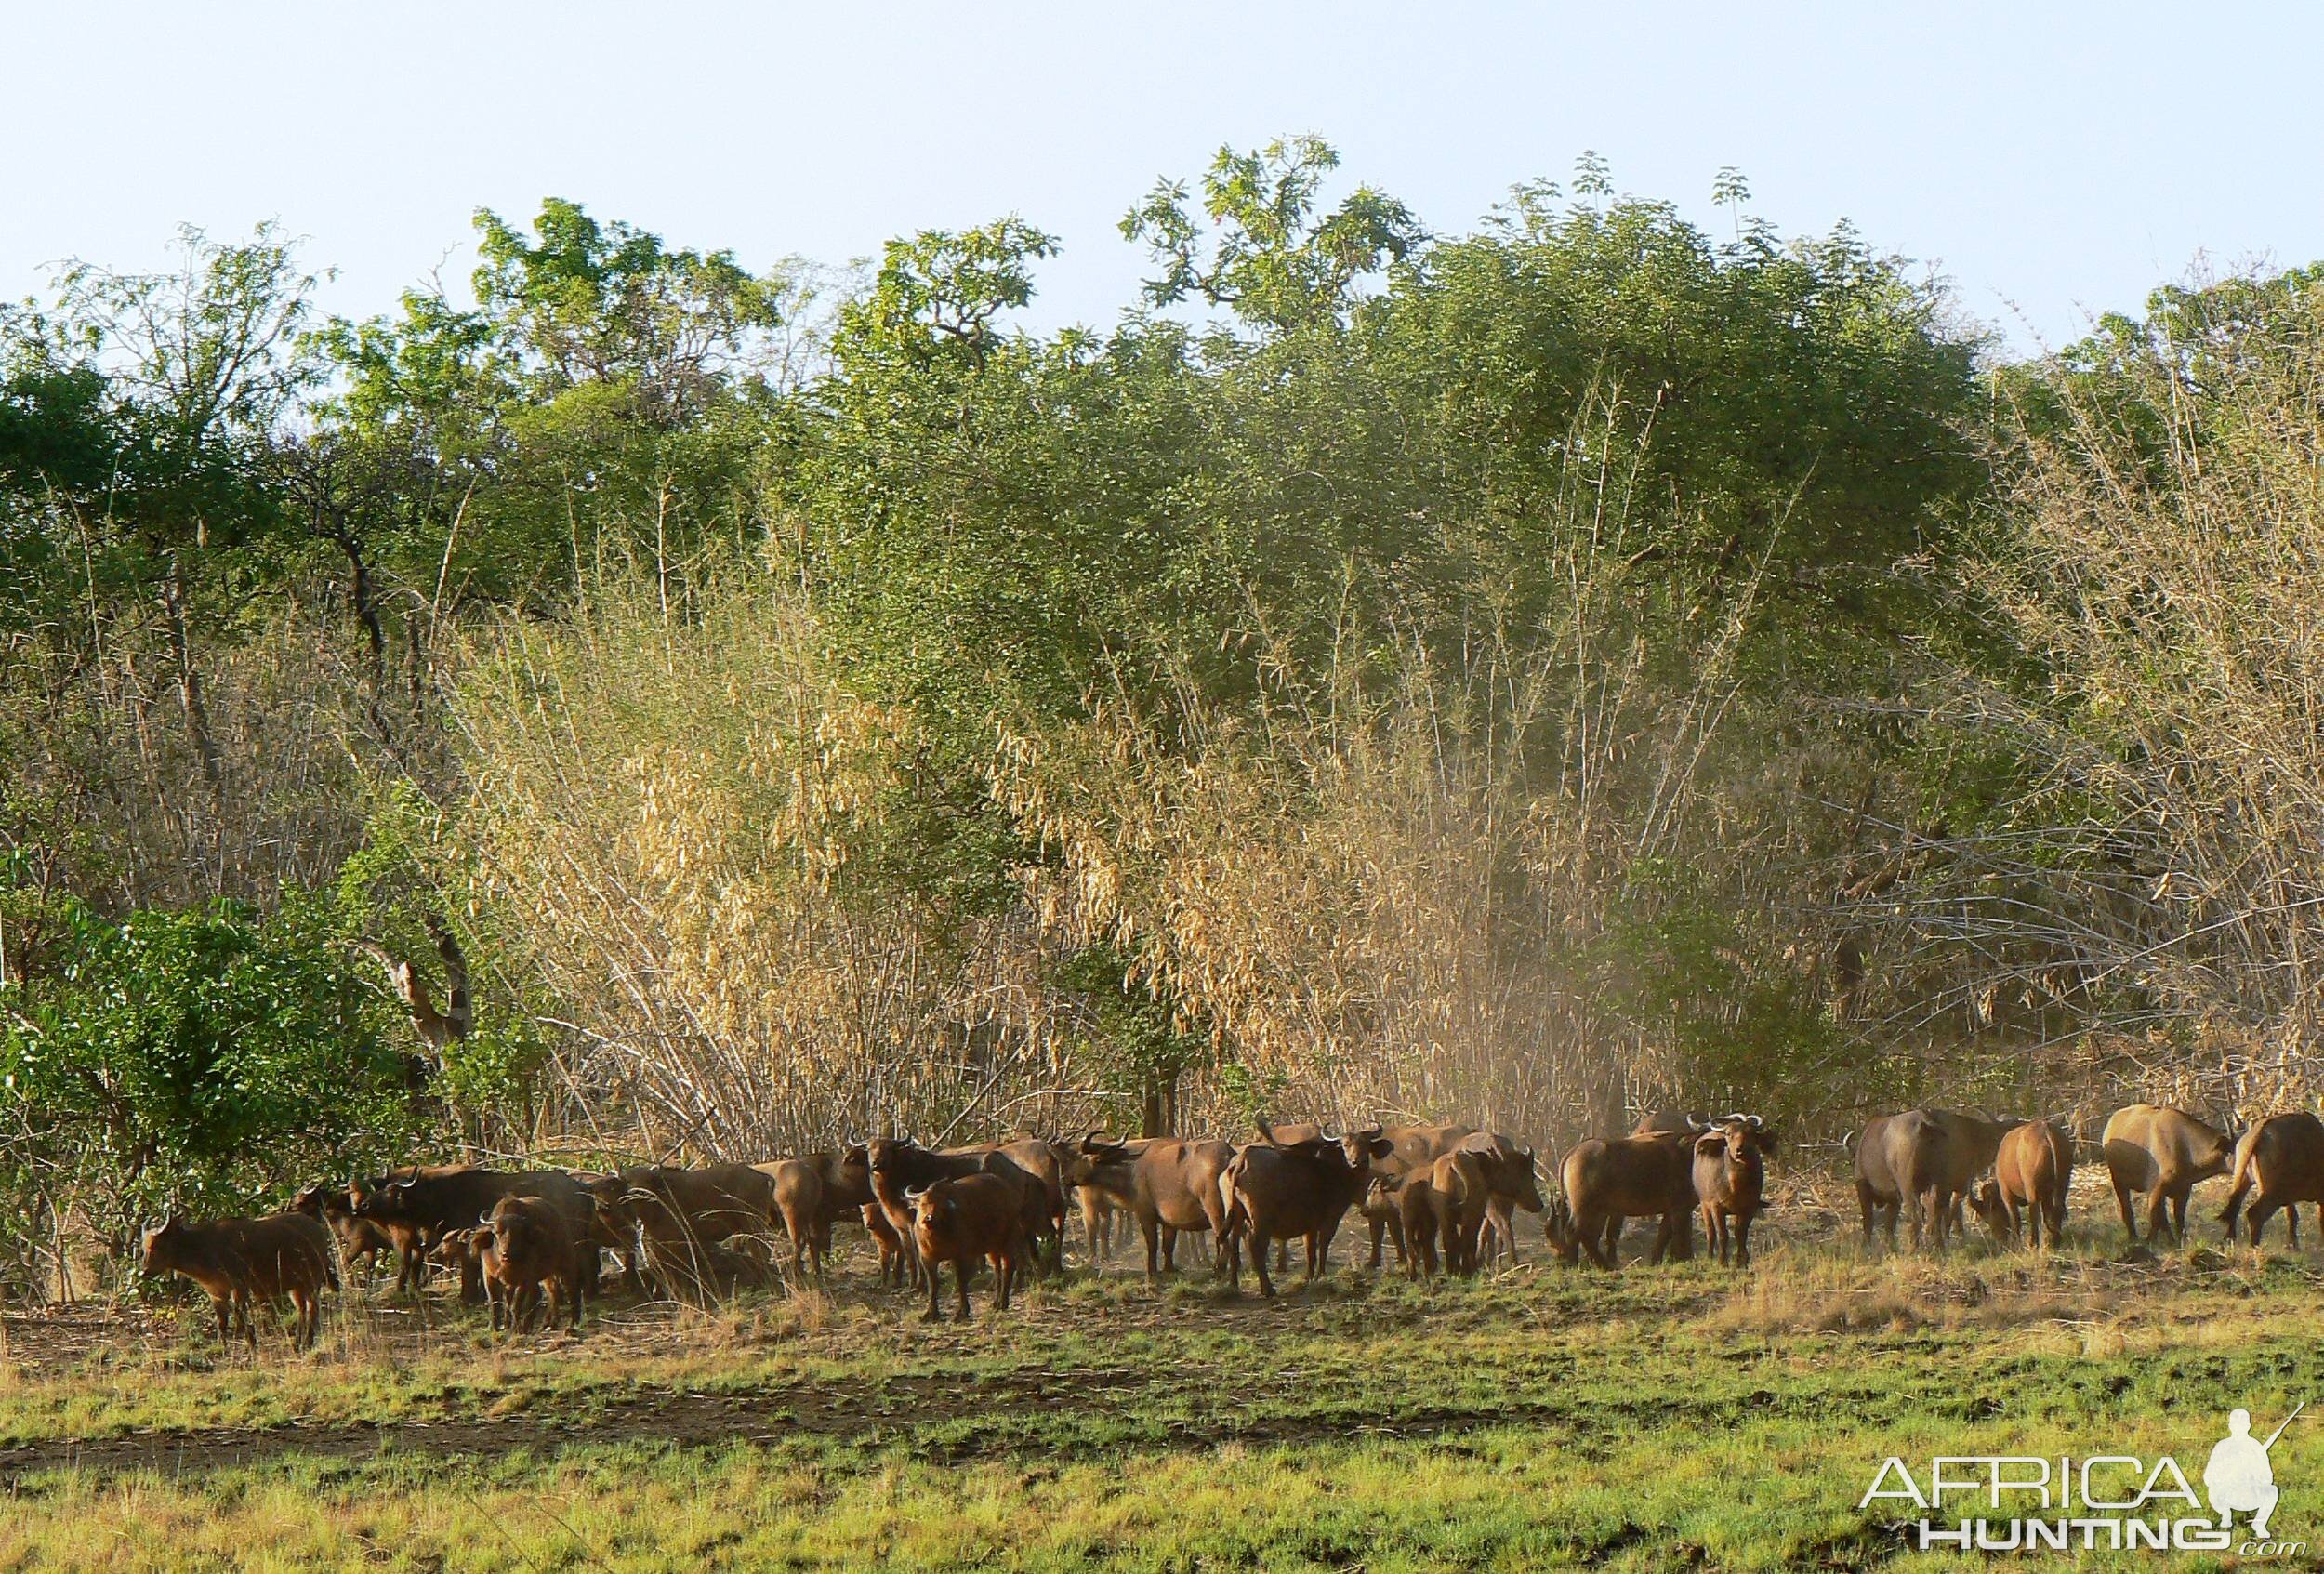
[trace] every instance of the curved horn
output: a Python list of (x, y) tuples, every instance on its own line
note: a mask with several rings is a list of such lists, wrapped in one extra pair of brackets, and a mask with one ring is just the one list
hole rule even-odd
[(904, 1194), (906, 1200), (910, 1202), (916, 1202), (934, 1187), (932, 1184), (918, 1187), (906, 1187)]

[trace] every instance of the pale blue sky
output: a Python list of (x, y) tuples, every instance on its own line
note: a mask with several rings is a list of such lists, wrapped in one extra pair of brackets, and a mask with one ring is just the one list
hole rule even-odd
[(464, 279), (469, 213), (479, 205), (526, 217), (545, 193), (762, 265), (792, 252), (840, 262), (901, 231), (1017, 213), (1062, 236), (1067, 250), (1045, 270), (1038, 322), (1106, 321), (1134, 289), (1142, 260), (1112, 225), (1158, 173), (1195, 174), (1217, 145), (1314, 130), (1342, 148), (1346, 173), (1404, 197), (1437, 232), (1461, 231), (1518, 179), (1565, 176), (1585, 148), (1605, 154), (1623, 191), (1666, 198), (1723, 229), (1708, 193), (1722, 165), (1746, 172), (1757, 212), (1788, 232), (1823, 230), (1844, 215), (1875, 245), (1938, 264), (1968, 311), (2025, 343), (2079, 334), (2087, 311), (2131, 305), (2206, 252), (2219, 266), (2324, 258), (2324, 174), (2317, 92), (2324, 7), (2310, 4), (1505, 5), (773, 5), (469, 0), (469, 4), (8, 4), (0, 130), (0, 298), (34, 291), (52, 260), (75, 255), (125, 269), (152, 264), (181, 218), (226, 234), (272, 217), (342, 271), (327, 303), (350, 313), (380, 310), (448, 255)]

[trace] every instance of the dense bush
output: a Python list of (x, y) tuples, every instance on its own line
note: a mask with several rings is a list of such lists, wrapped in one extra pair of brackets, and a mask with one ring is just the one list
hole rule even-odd
[[(414, 1134), (422, 1066), (397, 1047), (378, 993), (350, 974), (344, 938), (325, 903), (292, 896), (268, 915), (225, 901), (178, 912), (146, 910), (108, 920), (77, 901), (65, 903), (41, 979), (0, 988), (0, 1121), (12, 1213), (21, 1226), (42, 1212), (88, 1227), (115, 1259), (131, 1245), (139, 1224), (178, 1210), (198, 1216), (286, 1201), (297, 1184), (401, 1156)], [(56, 1242), (55, 1227), (7, 1236), (12, 1245)]]

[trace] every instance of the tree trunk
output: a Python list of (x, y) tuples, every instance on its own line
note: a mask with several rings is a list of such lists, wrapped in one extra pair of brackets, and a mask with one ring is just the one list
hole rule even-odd
[(1173, 1071), (1151, 1073), (1146, 1079), (1142, 1097), (1142, 1136), (1152, 1138), (1169, 1137), (1174, 1134), (1177, 1074)]
[(174, 551), (170, 552), (168, 572), (162, 588), (161, 600), (173, 657), (178, 667), (178, 683), (183, 714), (221, 824), (225, 815), (226, 797), (222, 760), (213, 736), (191, 646), (185, 609), (185, 589), (179, 556)]

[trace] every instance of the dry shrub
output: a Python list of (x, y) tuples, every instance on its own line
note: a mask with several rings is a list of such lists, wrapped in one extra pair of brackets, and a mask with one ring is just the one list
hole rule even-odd
[[(1715, 1036), (1747, 1010), (1736, 977), (1775, 977), (1779, 999), (1806, 998), (1797, 900), (1776, 893), (1823, 852), (1790, 774), (1767, 768), (1766, 742), (1739, 729), (1732, 655), (1751, 614), (1748, 588), (1671, 683), (1669, 658), (1625, 624), (1620, 584), (1590, 582), (1578, 566), (1572, 627), (1533, 642), (1489, 644), (1470, 668), (1446, 672), (1419, 652), (1393, 676), (1287, 678), (1259, 715), (1178, 695), (1166, 720), (1110, 699), (1076, 721), (997, 727), (983, 788), (1037, 855), (999, 909), (962, 914), (925, 883), (899, 816), (927, 754), (919, 719), (853, 694), (830, 670), (812, 617), (766, 578), (736, 578), (673, 617), (649, 588), (611, 589), (556, 628), (510, 618), (476, 633), (455, 703), (471, 782), (449, 860), (557, 1007), (564, 1101), (542, 1118), (655, 1153), (758, 1157), (895, 1120), (924, 1135), (1120, 1123), (1119, 1084), (1073, 997), (1050, 983), (1059, 959), (1106, 945), (1246, 1078), (1199, 1077), (1179, 1092), (1180, 1129), (1240, 1129), (1253, 1087), (1279, 1116), (1460, 1116), (1554, 1144), (1625, 1123), (1629, 1107), (1675, 1098), (1763, 1097), (1781, 1075), (1727, 1063), (1711, 1081), (1675, 1025)], [(1738, 938), (1681, 977), (1641, 978), (1619, 936), (1688, 904), (1723, 909)]]
[(522, 966), (561, 1003), (569, 1040), (559, 1063), (574, 1127), (637, 1139), (650, 1153), (763, 1157), (892, 1118), (922, 1130), (975, 1107), (988, 1118), (1037, 1119), (1054, 1111), (1008, 1106), (1030, 1090), (1060, 1085), (1063, 1046), (1039, 1008), (1040, 939), (1022, 913), (955, 922), (939, 903), (867, 872), (884, 853), (882, 802), (907, 784), (916, 737), (909, 717), (852, 696), (824, 670), (809, 620), (764, 588), (706, 598), (696, 617), (672, 621), (653, 599), (608, 595), (556, 629), (508, 620), (478, 636), (456, 702), (472, 778), (452, 863), (500, 913)]
[(2315, 1049), (2324, 990), (2324, 906), (2313, 877), (2324, 835), (2324, 280), (2237, 281), (2189, 297), (2146, 325), (2114, 324), (2112, 364), (2022, 423), (2003, 507), (2023, 526), (2007, 548), (1975, 568), (2019, 641), (2052, 675), (2045, 695), (1983, 685), (1961, 698), (1961, 712), (2031, 762), (2036, 774), (2008, 831), (1961, 859), (1941, 891), (1964, 925), (1993, 925), (2014, 905), (1994, 944), (2010, 954), (1993, 983), (2071, 1000), (2082, 1018), (2122, 1028), (2118, 1086), (2207, 1108), (2313, 1105), (2323, 1092)]

